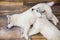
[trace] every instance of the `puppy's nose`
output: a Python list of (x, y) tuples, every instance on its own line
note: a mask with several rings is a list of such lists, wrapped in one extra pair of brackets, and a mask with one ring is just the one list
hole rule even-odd
[(9, 28), (7, 27), (6, 27), (7, 29)]

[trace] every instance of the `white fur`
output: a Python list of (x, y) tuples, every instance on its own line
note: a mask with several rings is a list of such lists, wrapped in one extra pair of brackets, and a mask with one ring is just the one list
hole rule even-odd
[(47, 40), (60, 40), (60, 31), (50, 22), (45, 18), (37, 18), (37, 19), (32, 28), (29, 32), (29, 36), (31, 36), (40, 32)]
[[(8, 27), (9, 28), (10, 28), (14, 25), (22, 27), (24, 30), (24, 36), (26, 39), (27, 40), (28, 40), (28, 32), (30, 28), (30, 25), (34, 23), (36, 19), (37, 18), (41, 16), (42, 15), (38, 12), (32, 11), (33, 7), (35, 9), (39, 8), (42, 12), (45, 8), (44, 7), (46, 6), (43, 6), (47, 4), (44, 3), (40, 3), (36, 5), (26, 11), (21, 14), (16, 14), (9, 16), (7, 14), (8, 20), (8, 24), (9, 22)], [(52, 13), (51, 12), (47, 13), (51, 15)], [(53, 19), (55, 19), (54, 17)], [(50, 16), (49, 15), (49, 17), (50, 17)], [(55, 21), (54, 20), (54, 22), (55, 22)]]
[(46, 15), (48, 20), (51, 20), (56, 26), (58, 22), (58, 21), (57, 17), (52, 13), (52, 10), (50, 6), (45, 5), (44, 10), (45, 8), (46, 13), (45, 11), (46, 14), (44, 15)]
[[(47, 20), (52, 20), (54, 24), (57, 25), (58, 22), (58, 19), (56, 18), (55, 15), (52, 13), (52, 10), (50, 6), (52, 6), (53, 3), (51, 2), (51, 5), (50, 5), (50, 3), (48, 3), (49, 5), (46, 4), (40, 4), (40, 7), (37, 8), (33, 8), (34, 9), (33, 12), (40, 12), (41, 13), (41, 17), (40, 18), (37, 18), (36, 22), (33, 25), (32, 29), (29, 31), (29, 36), (31, 36), (40, 32), (44, 37), (47, 38), (47, 40), (60, 40), (60, 31), (52, 23)], [(44, 13), (41, 13), (43, 11), (45, 10), (45, 12)], [(37, 10), (39, 10), (37, 11)], [(50, 5), (50, 6), (49, 6)]]
[(49, 5), (47, 6), (51, 6), (54, 5), (55, 2), (50, 2), (45, 4)]
[[(32, 8), (29, 9), (21, 14), (17, 14), (11, 15), (12, 16), (7, 15), (8, 19), (8, 28), (10, 28), (14, 25), (22, 27), (24, 29), (24, 33), (23, 37), (27, 38), (25, 39), (28, 40), (28, 32), (30, 28), (30, 24), (31, 25), (35, 22), (36, 18), (40, 17), (41, 16), (39, 12), (36, 13), (32, 11)], [(34, 6), (33, 5), (33, 7), (34, 7)]]
[(35, 10), (39, 9), (40, 13), (41, 12), (45, 10), (45, 12), (40, 14), (44, 14), (48, 17), (46, 17), (47, 19), (52, 21), (56, 26), (58, 22), (58, 20), (55, 15), (54, 15), (52, 11), (51, 6), (53, 6), (54, 2), (51, 2), (47, 3), (41, 3), (36, 5), (33, 9)]

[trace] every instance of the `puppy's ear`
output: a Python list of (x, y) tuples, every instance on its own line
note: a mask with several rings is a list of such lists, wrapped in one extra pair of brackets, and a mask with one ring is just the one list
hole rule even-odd
[(11, 15), (6, 15), (6, 16), (9, 20), (11, 17)]
[(10, 17), (10, 15), (6, 15), (6, 17)]
[(45, 4), (49, 5), (47, 6), (53, 6), (55, 2), (50, 2)]

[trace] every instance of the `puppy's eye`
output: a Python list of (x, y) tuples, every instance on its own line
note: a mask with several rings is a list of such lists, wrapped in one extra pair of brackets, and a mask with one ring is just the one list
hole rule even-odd
[(32, 11), (34, 10), (33, 8)]
[(45, 11), (45, 10), (41, 12), (42, 13), (46, 12)]

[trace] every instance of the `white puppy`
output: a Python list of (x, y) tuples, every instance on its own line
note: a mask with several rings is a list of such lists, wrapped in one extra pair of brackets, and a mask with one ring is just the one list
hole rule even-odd
[[(27, 40), (28, 40), (28, 32), (30, 28), (30, 24), (31, 25), (35, 22), (36, 18), (40, 17), (42, 15), (40, 13), (35, 11), (33, 12), (31, 12), (35, 9), (32, 8), (34, 8), (38, 9), (38, 7), (40, 11), (40, 9), (43, 10), (40, 8), (44, 5), (47, 5), (44, 3), (40, 3), (42, 4), (38, 4), (29, 9), (21, 14), (17, 14), (11, 15), (12, 16), (7, 15), (8, 19), (8, 28), (10, 28), (14, 25), (22, 27), (24, 30), (24, 35), (23, 35), (26, 39)], [(52, 2), (52, 4), (53, 4), (53, 3)], [(43, 7), (43, 9), (44, 9), (44, 8)]]
[[(41, 13), (41, 17), (37, 18), (36, 22), (33, 25), (32, 29), (30, 29), (30, 31), (29, 31), (29, 36), (35, 35), (34, 34), (36, 34), (40, 32), (44, 37), (47, 38), (47, 40), (60, 40), (60, 31), (50, 22), (48, 20), (52, 20), (54, 22), (55, 26), (58, 23), (58, 20), (53, 13), (53, 15), (51, 9), (49, 5), (47, 6), (47, 4), (44, 4), (43, 6), (41, 5), (42, 6), (41, 8), (43, 7), (43, 8), (45, 11), (41, 11), (39, 8), (37, 9), (35, 8), (35, 9), (33, 8), (33, 11), (35, 13), (36, 12), (37, 13), (37, 12), (40, 12)], [(46, 10), (45, 8), (47, 8)], [(48, 11), (48, 10), (50, 10)], [(45, 11), (46, 11), (46, 12)], [(55, 22), (56, 21), (56, 22)]]
[[(28, 32), (30, 28), (30, 24), (31, 25), (35, 22), (36, 18), (40, 17), (41, 16), (40, 13), (37, 12), (37, 13), (32, 12), (33, 9), (31, 8), (21, 14), (16, 14), (9, 16), (11, 15), (7, 15), (8, 19), (8, 28), (10, 28), (14, 25), (21, 27), (24, 29), (24, 33), (23, 38), (24, 36), (26, 40), (28, 40)], [(33, 5), (33, 7), (34, 7), (34, 6)]]
[[(58, 20), (52, 12), (51, 6), (53, 6), (54, 2), (50, 2), (48, 3), (41, 3), (36, 5), (33, 9), (39, 11), (42, 15), (45, 14), (47, 19), (52, 21), (56, 26), (58, 22)], [(37, 7), (38, 7), (38, 8), (37, 9)]]
[(29, 32), (29, 36), (31, 36), (40, 32), (47, 40), (60, 40), (60, 31), (50, 22), (45, 18), (37, 18), (37, 19), (32, 28)]

